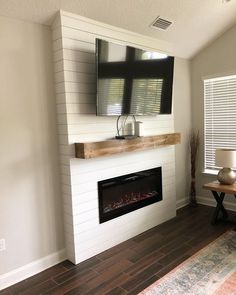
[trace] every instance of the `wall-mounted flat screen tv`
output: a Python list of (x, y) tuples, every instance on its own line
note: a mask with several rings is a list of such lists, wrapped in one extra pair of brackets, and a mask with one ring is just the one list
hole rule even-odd
[(172, 107), (172, 88), (173, 80), (174, 58), (161, 53), (144, 50), (128, 46), (121, 45), (99, 39), (96, 39), (96, 59), (97, 81), (97, 115), (112, 116), (117, 115), (147, 115), (170, 114)]

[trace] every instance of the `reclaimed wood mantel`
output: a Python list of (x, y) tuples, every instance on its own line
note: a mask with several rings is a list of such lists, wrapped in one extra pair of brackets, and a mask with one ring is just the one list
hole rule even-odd
[(142, 151), (148, 149), (153, 149), (164, 146), (173, 145), (180, 143), (180, 137), (181, 139), (180, 133), (169, 133), (171, 134), (166, 134), (150, 136), (140, 137), (132, 139), (114, 139), (96, 142), (75, 143), (75, 148), (76, 158), (88, 159), (107, 155), (111, 155), (125, 152), (138, 151)]

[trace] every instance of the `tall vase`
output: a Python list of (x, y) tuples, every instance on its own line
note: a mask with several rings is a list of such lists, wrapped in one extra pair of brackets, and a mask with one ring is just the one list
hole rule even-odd
[(191, 180), (190, 195), (190, 201), (189, 205), (192, 207), (193, 207), (197, 206), (196, 195), (195, 180), (195, 178), (192, 178)]
[(191, 207), (195, 207), (197, 206), (196, 195), (196, 185), (195, 180), (196, 164), (197, 156), (199, 145), (199, 131), (196, 131), (192, 130), (190, 136), (190, 143), (191, 161), (191, 178), (190, 195), (190, 199), (189, 204)]

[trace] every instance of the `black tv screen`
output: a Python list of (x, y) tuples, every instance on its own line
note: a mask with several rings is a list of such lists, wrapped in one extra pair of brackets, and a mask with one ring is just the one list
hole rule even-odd
[(172, 93), (174, 57), (156, 52), (152, 52), (140, 49), (108, 42), (100, 39), (96, 39), (96, 56), (97, 78), (97, 115), (111, 116), (116, 115), (147, 115), (170, 114), (172, 105)]

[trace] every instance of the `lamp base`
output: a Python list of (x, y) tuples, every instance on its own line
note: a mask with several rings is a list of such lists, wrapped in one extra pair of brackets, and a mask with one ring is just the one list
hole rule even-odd
[(219, 172), (217, 176), (218, 181), (222, 184), (230, 185), (234, 183), (236, 180), (236, 176), (234, 172), (231, 168), (222, 168)]

